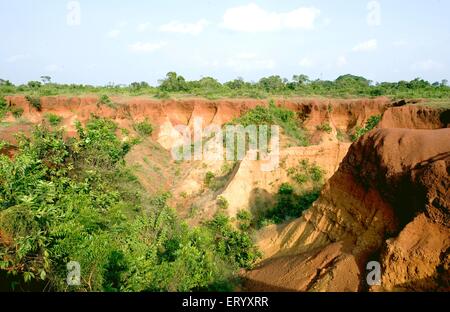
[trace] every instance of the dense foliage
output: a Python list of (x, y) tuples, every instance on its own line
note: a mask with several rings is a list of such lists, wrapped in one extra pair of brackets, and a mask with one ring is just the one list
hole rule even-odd
[(303, 211), (307, 210), (319, 197), (320, 193), (320, 189), (314, 189), (297, 194), (295, 191), (293, 186), (287, 183), (283, 183), (280, 187), (276, 197), (276, 205), (271, 209), (267, 211), (261, 216), (260, 216), (256, 222), (257, 227), (261, 227), (272, 223), (279, 224), (291, 219), (300, 217)]
[(381, 121), (382, 117), (381, 115), (373, 115), (375, 116), (371, 116), (367, 121), (364, 127), (357, 127), (355, 132), (351, 137), (353, 141), (356, 141), (362, 136), (368, 132), (374, 129), (378, 124)]
[(280, 126), (283, 130), (285, 134), (296, 140), (299, 145), (306, 146), (309, 144), (306, 131), (302, 127), (301, 123), (293, 111), (286, 108), (276, 106), (273, 100), (270, 100), (268, 107), (258, 106), (250, 110), (240, 117), (234, 119), (230, 124), (238, 124), (244, 127), (251, 125), (268, 125), (266, 126), (276, 125)]
[[(133, 174), (124, 164), (124, 157), (132, 146), (132, 141), (122, 141), (116, 136), (117, 126), (110, 120), (93, 117), (85, 126), (77, 125), (78, 137), (66, 139), (62, 130), (50, 130), (44, 125), (37, 126), (30, 138), (20, 136), (17, 151), (13, 159), (0, 154), (0, 275), (7, 273), (14, 281), (41, 282), (47, 290), (74, 291), (177, 291), (202, 290), (231, 290), (234, 274), (238, 268), (250, 268), (259, 255), (247, 233), (232, 226), (229, 219), (220, 215), (207, 224), (192, 228), (179, 221), (167, 203), (170, 193), (149, 198)], [(71, 261), (78, 261), (81, 269), (81, 286), (69, 287), (66, 282), (68, 271), (66, 266)]]
[(174, 72), (169, 72), (164, 79), (160, 79), (158, 87), (151, 86), (146, 82), (134, 82), (128, 85), (120, 85), (110, 84), (106, 86), (97, 86), (74, 84), (60, 84), (52, 83), (50, 77), (42, 78), (43, 83), (36, 81), (31, 81), (27, 84), (15, 86), (7, 80), (0, 79), (0, 94), (24, 94), (45, 96), (63, 94), (79, 94), (94, 93), (101, 94), (148, 95), (160, 98), (167, 98), (172, 96), (195, 95), (209, 98), (230, 97), (241, 97), (266, 98), (274, 95), (285, 96), (309, 96), (348, 97), (366, 97), (387, 96), (395, 98), (437, 98), (446, 99), (450, 98), (450, 88), (447, 80), (431, 83), (420, 78), (409, 81), (389, 82), (373, 82), (363, 77), (351, 75), (342, 75), (333, 81), (316, 79), (312, 81), (307, 75), (294, 75), (291, 80), (277, 76), (263, 77), (257, 82), (248, 82), (240, 78), (223, 83), (211, 77), (205, 77), (199, 80), (188, 81), (182, 76)]

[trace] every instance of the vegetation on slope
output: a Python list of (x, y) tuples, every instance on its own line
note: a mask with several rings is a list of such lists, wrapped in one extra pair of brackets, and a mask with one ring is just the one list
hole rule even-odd
[[(11, 287), (18, 281), (35, 282), (41, 281), (47, 290), (74, 291), (174, 291), (205, 290), (232, 290), (236, 270), (242, 267), (250, 268), (259, 255), (247, 232), (231, 227), (229, 218), (219, 215), (212, 221), (196, 228), (190, 228), (178, 219), (173, 210), (166, 204), (171, 194), (161, 194), (150, 199), (124, 161), (124, 157), (133, 145), (130, 141), (121, 142), (116, 135), (117, 127), (111, 120), (94, 117), (84, 126), (77, 124), (78, 137), (66, 139), (62, 130), (49, 129), (44, 125), (37, 126), (30, 138), (20, 135), (17, 153), (13, 159), (0, 154), (0, 275), (8, 274), (12, 278)], [(68, 272), (67, 265), (71, 261), (78, 261), (81, 269), (81, 285), (69, 288), (66, 281)]]
[(286, 108), (276, 106), (274, 101), (270, 99), (268, 107), (258, 106), (242, 115), (243, 116), (234, 119), (230, 124), (238, 124), (244, 127), (251, 125), (268, 125), (266, 126), (276, 125), (280, 126), (283, 130), (285, 134), (294, 139), (300, 146), (306, 146), (309, 144), (306, 131), (303, 129), (300, 121), (297, 117), (294, 112)]

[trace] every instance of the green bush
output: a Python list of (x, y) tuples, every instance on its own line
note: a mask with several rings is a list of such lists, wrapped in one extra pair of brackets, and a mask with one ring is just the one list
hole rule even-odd
[(134, 129), (139, 135), (144, 137), (151, 136), (153, 132), (153, 127), (151, 123), (146, 119), (144, 121), (137, 123), (134, 125)]
[(20, 118), (23, 114), (24, 111), (23, 108), (17, 107), (11, 107), (10, 110), (12, 115), (16, 118)]
[(217, 205), (219, 209), (224, 210), (228, 209), (229, 205), (229, 203), (227, 199), (221, 196), (220, 195), (217, 199)]
[(306, 191), (299, 195), (295, 193), (293, 186), (287, 183), (283, 183), (280, 187), (276, 197), (276, 203), (275, 207), (263, 213), (256, 222), (256, 223), (259, 228), (271, 223), (278, 224), (282, 223), (290, 219), (300, 217), (303, 211), (307, 210), (318, 198), (320, 193), (320, 189), (314, 189), (310, 191)]
[(250, 228), (253, 222), (253, 218), (252, 213), (246, 210), (240, 210), (237, 215), (237, 219), (239, 227), (242, 231), (248, 231)]
[(319, 187), (323, 181), (325, 171), (315, 164), (310, 164), (308, 160), (303, 160), (295, 167), (289, 168), (287, 172), (289, 177), (290, 177), (296, 182), (300, 185), (302, 185), (308, 182), (312, 182), (316, 187)]
[(117, 108), (117, 104), (112, 101), (107, 95), (102, 95), (99, 99), (97, 105), (105, 105), (110, 108), (116, 109)]
[(330, 133), (332, 132), (332, 129), (329, 123), (322, 123), (322, 124), (317, 126), (316, 129), (323, 132)]
[(29, 104), (33, 106), (36, 110), (41, 111), (42, 107), (41, 104), (40, 97), (36, 96), (27, 96), (29, 95), (25, 96), (26, 100), (30, 103)]
[(380, 115), (375, 115), (370, 117), (363, 128), (357, 127), (355, 133), (351, 136), (352, 140), (352, 141), (356, 141), (362, 136), (368, 132), (374, 129), (378, 124), (381, 120), (382, 116)]
[(301, 124), (293, 111), (282, 107), (277, 107), (274, 101), (270, 99), (268, 107), (259, 106), (247, 112), (242, 116), (233, 120), (230, 124), (238, 124), (244, 127), (251, 125), (277, 125), (281, 127), (285, 133), (287, 135), (296, 140), (299, 145), (306, 146), (309, 144), (305, 130), (301, 128)]
[(8, 111), (8, 106), (6, 101), (3, 96), (0, 95), (0, 120), (4, 118), (4, 117)]
[(50, 125), (54, 126), (58, 126), (61, 122), (62, 121), (62, 117), (59, 116), (51, 113), (47, 114), (45, 115), (47, 116), (45, 116), (47, 120), (50, 124)]
[(206, 223), (208, 228), (216, 239), (215, 242), (215, 251), (224, 259), (235, 267), (250, 269), (261, 256), (261, 254), (252, 241), (248, 233), (244, 231), (234, 229), (228, 217), (222, 214), (217, 214), (214, 219)]

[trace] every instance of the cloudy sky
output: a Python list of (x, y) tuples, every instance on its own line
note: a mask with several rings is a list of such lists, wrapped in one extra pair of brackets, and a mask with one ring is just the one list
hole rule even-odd
[(257, 80), (263, 76), (276, 74), (289, 78), (294, 74), (306, 74), (313, 78), (334, 79), (341, 74), (350, 73), (364, 76), (375, 81), (394, 81), (419, 77), (432, 81), (449, 80), (450, 58), (450, 0), (308, 0), (231, 0), (223, 1), (201, 0), (182, 1), (178, 0), (153, 1), (131, 0), (83, 0), (77, 1), (55, 0), (26, 0), (4, 1), (0, 3), (0, 77), (18, 83), (39, 79), (40, 75), (50, 75), (55, 82), (102, 84), (113, 82), (117, 84), (144, 81), (154, 84), (169, 71), (176, 71), (190, 80), (212, 75), (223, 82), (240, 76), (247, 80)]

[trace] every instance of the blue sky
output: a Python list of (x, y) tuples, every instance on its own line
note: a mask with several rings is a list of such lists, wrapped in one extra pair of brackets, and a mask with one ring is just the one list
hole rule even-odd
[(50, 75), (54, 81), (64, 83), (86, 83), (100, 85), (112, 82), (119, 84), (145, 80), (154, 85), (169, 71), (175, 71), (190, 79), (212, 76), (224, 81), (240, 77), (255, 81), (264, 76), (275, 74), (288, 78), (303, 73), (313, 78), (334, 79), (341, 74), (350, 73), (364, 76), (375, 81), (410, 80), (418, 76), (434, 82), (449, 79), (450, 59), (450, 1), (444, 0), (321, 0), (313, 1), (275, 0), (223, 1), (201, 0), (190, 1), (94, 0), (67, 1), (63, 0), (18, 0), (0, 2), (0, 77), (18, 83), (36, 80), (42, 75)]

